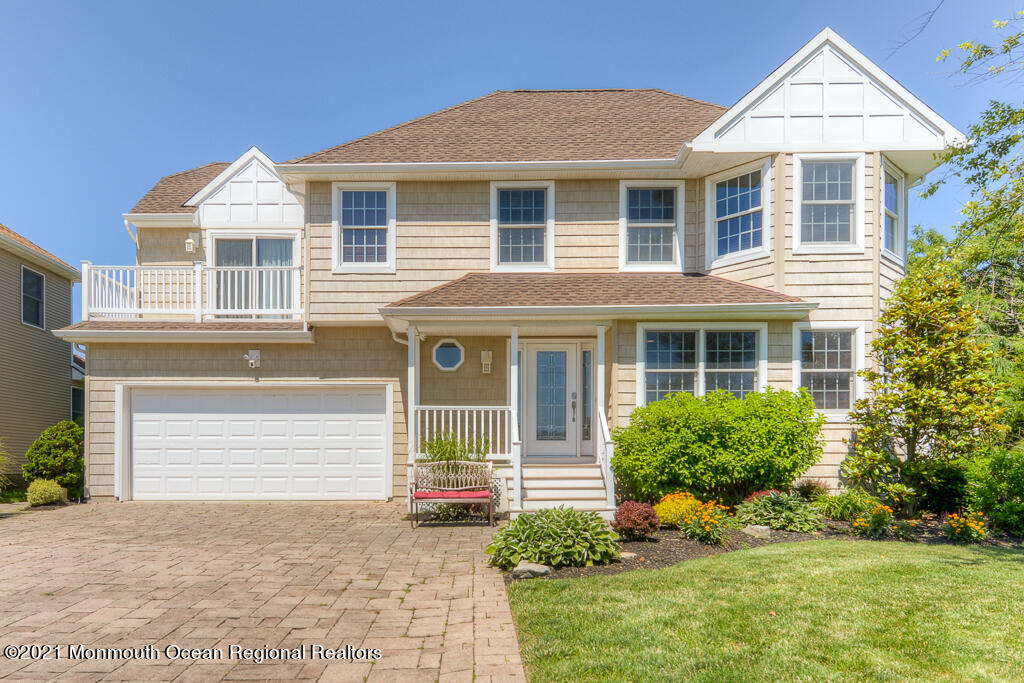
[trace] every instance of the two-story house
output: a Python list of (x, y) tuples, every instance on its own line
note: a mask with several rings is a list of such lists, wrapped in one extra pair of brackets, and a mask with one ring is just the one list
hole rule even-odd
[(317, 153), (277, 164), (254, 147), (233, 163), (215, 163), (162, 178), (126, 217), (138, 248), (136, 266), (84, 266), (83, 321), (58, 335), (89, 345), (87, 482), (90, 496), (126, 499), (382, 499), (406, 494), (407, 464), (424, 442), (440, 434), (486, 439), (515, 511), (565, 503), (606, 512), (614, 502), (610, 431), (628, 422), (635, 407), (674, 392), (724, 389), (741, 396), (767, 386), (807, 387), (827, 417), (825, 459), (806, 474), (835, 481), (851, 430), (846, 412), (865, 389), (858, 377), (884, 300), (905, 268), (908, 190), (937, 165), (933, 157), (963, 135), (834, 32), (825, 29), (730, 108), (658, 90), (500, 91)]
[(5, 474), (19, 482), (25, 454), (44, 429), (61, 421), (73, 419), (75, 401), (81, 401), (81, 393), (73, 384), (73, 359), (71, 345), (54, 337), (49, 331), (65, 327), (72, 322), (72, 286), (81, 279), (79, 271), (17, 232), (0, 223), (0, 341), (4, 345), (0, 358), (0, 438), (11, 459), (11, 471)]

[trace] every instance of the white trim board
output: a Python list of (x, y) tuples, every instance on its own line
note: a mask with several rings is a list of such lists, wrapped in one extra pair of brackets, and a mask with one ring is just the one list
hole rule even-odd
[[(686, 200), (686, 181), (646, 180), (630, 180), (619, 181), (619, 270), (631, 272), (683, 272), (685, 263), (685, 222)], [(632, 263), (628, 261), (628, 190), (633, 189), (659, 189), (662, 188), (675, 188), (675, 203), (674, 207), (675, 221), (673, 261), (661, 263), (640, 262)], [(671, 227), (667, 224), (643, 224), (635, 227)]]

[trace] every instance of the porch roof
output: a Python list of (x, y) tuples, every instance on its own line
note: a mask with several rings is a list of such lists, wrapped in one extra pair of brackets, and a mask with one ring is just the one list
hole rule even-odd
[(154, 342), (221, 343), (259, 341), (286, 343), (311, 343), (313, 339), (311, 328), (302, 321), (237, 320), (196, 322), (183, 320), (106, 319), (84, 321), (53, 331), (54, 335), (64, 340), (79, 343), (118, 342)]

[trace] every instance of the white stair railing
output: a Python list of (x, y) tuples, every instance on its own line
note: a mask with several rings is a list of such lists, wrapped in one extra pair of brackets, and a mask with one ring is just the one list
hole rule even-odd
[(611, 465), (611, 461), (614, 454), (614, 443), (611, 437), (606, 415), (603, 410), (598, 410), (598, 425), (596, 447), (596, 456), (601, 469), (604, 480), (606, 495), (606, 502), (609, 507), (615, 507), (616, 496), (615, 491), (614, 475)]

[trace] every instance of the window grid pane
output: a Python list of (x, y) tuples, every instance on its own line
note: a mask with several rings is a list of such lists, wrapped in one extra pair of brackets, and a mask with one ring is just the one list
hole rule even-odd
[(848, 243), (852, 242), (852, 229), (854, 206), (853, 178), (855, 162), (822, 161), (818, 162), (803, 162), (802, 170), (801, 240), (805, 242)]
[(501, 227), (499, 231), (499, 263), (545, 263), (545, 228), (523, 228)]
[(718, 389), (729, 391), (740, 399), (755, 390), (757, 358), (757, 333), (750, 331), (707, 332), (705, 336), (705, 363), (707, 370), (705, 374), (705, 391), (710, 392)]
[(817, 408), (824, 410), (845, 410), (851, 408), (852, 398), (851, 386), (854, 374), (854, 364), (852, 352), (853, 342), (853, 332), (840, 330), (806, 330), (801, 332), (801, 383), (811, 394)]
[(629, 227), (627, 231), (628, 241), (628, 262), (673, 263), (673, 240), (674, 228), (648, 227)]
[(342, 191), (341, 225), (345, 227), (387, 227), (387, 191)]
[(592, 353), (589, 349), (582, 351), (582, 369), (581, 385), (582, 397), (582, 423), (581, 428), (582, 436), (582, 440), (589, 441), (592, 439), (592, 419), (591, 396)]
[(762, 180), (761, 171), (760, 170), (716, 183), (715, 188), (715, 203), (717, 234), (716, 252), (719, 257), (732, 253), (760, 247), (762, 243)]
[(44, 327), (44, 306), (43, 301), (44, 291), (43, 276), (23, 268), (22, 273), (22, 322), (39, 327)]
[(646, 371), (645, 376), (645, 394), (647, 403), (660, 400), (671, 394), (685, 391), (692, 394), (696, 391), (696, 332), (690, 331), (667, 332), (647, 331), (645, 342)]
[(896, 254), (899, 247), (897, 233), (899, 226), (899, 184), (897, 179), (892, 173), (885, 173), (884, 194), (885, 215), (884, 220), (884, 245), (886, 249)]
[(343, 228), (343, 244), (342, 249), (343, 263), (387, 263), (387, 228)]
[(674, 213), (675, 193), (674, 189), (665, 188), (663, 189), (628, 189), (628, 222), (645, 224), (654, 223), (675, 223)]
[(499, 213), (498, 220), (500, 225), (542, 225), (546, 223), (546, 190), (540, 189), (532, 190), (499, 190)]

